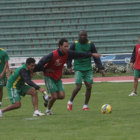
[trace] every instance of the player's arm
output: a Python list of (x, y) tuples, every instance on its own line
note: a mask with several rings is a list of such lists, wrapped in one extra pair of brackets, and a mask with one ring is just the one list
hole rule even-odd
[(31, 80), (30, 74), (26, 69), (22, 68), (20, 71), (20, 75), (25, 82), (32, 87), (33, 87), (37, 90), (40, 90), (40, 92), (44, 92), (45, 90), (41, 88), (39, 88), (41, 87), (37, 85), (32, 81)]
[(26, 69), (22, 68), (20, 71), (20, 75), (25, 82), (29, 85), (33, 87), (34, 87), (37, 91), (40, 87), (33, 82), (31, 80), (30, 74)]
[(83, 59), (88, 58), (92, 56), (97, 57), (97, 58), (100, 57), (100, 54), (94, 53), (89, 53), (81, 52), (77, 52), (69, 50), (68, 53), (68, 59)]
[[(67, 66), (68, 68), (72, 68), (72, 59), (69, 57), (67, 61)], [(75, 49), (75, 43), (72, 43), (72, 44), (69, 49), (70, 50), (74, 51)]]
[[(93, 56), (94, 61), (99, 70), (102, 75), (103, 77), (104, 75), (104, 68), (101, 61), (99, 57), (98, 58)], [(97, 51), (95, 47), (94, 43), (91, 43), (91, 52), (93, 53), (97, 53)]]
[(44, 65), (51, 61), (53, 57), (53, 53), (52, 52), (42, 57), (38, 63), (38, 64), (35, 65), (34, 72), (40, 71), (44, 71), (45, 70)]
[[(93, 58), (95, 62), (95, 63), (97, 66), (99, 70), (103, 70), (104, 68), (101, 61), (99, 57), (98, 58), (93, 56)], [(97, 51), (94, 44), (92, 42), (91, 45), (91, 52), (93, 53), (97, 53)]]
[(132, 53), (130, 61), (130, 65), (133, 69), (134, 68), (135, 58), (136, 50), (136, 46), (135, 46)]
[[(100, 57), (100, 54), (94, 53), (87, 53), (81, 52), (77, 52), (70, 50), (68, 50), (68, 60), (67, 61), (71, 60), (72, 59), (83, 59), (88, 58), (92, 56), (96, 57)], [(68, 68), (69, 68), (69, 67), (68, 66)]]
[(8, 67), (8, 63), (9, 57), (7, 53), (5, 52), (4, 60), (5, 62), (4, 68), (2, 72), (1, 74), (0, 72), (0, 74), (1, 79), (4, 75)]

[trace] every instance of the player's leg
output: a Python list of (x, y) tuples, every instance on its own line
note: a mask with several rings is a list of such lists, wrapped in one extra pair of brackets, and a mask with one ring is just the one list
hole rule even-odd
[(37, 91), (33, 88), (27, 85), (24, 85), (22, 88), (22, 96), (25, 96), (27, 93), (27, 95), (31, 95), (32, 99), (33, 109), (34, 107), (34, 112), (33, 116), (42, 116), (46, 114), (40, 112), (38, 109), (38, 98)]
[(49, 102), (47, 111), (46, 112), (47, 115), (52, 115), (51, 109), (53, 105), (57, 99), (61, 99), (61, 100), (65, 98), (65, 94), (64, 89), (61, 78), (60, 80), (55, 81), (51, 84), (53, 84), (53, 89), (50, 90), (54, 93), (51, 93), (51, 98)]
[(55, 93), (51, 93), (51, 99), (49, 100), (48, 107), (46, 111), (46, 115), (52, 115), (51, 109), (55, 102), (58, 98), (58, 96), (57, 92), (53, 92)]
[(0, 87), (0, 107), (2, 104), (3, 92), (3, 87)]
[(50, 97), (47, 109), (46, 110), (46, 115), (52, 115), (51, 109), (56, 100), (57, 98), (58, 100), (58, 93), (57, 95), (58, 89), (56, 83), (58, 82), (53, 79), (49, 77), (44, 76), (46, 77), (44, 77), (46, 87), (48, 92), (49, 95), (50, 93)]
[(59, 91), (58, 94), (58, 99), (63, 100), (65, 97), (65, 92), (63, 91)]
[(137, 94), (137, 90), (138, 82), (138, 78), (134, 77), (133, 89), (133, 93), (132, 91), (130, 95), (129, 93), (129, 96), (136, 96)]
[(133, 87), (133, 91), (130, 95), (129, 93), (129, 96), (136, 96), (137, 94), (137, 90), (138, 82), (138, 78), (140, 78), (140, 70), (136, 70), (135, 68), (134, 73), (134, 80)]
[(76, 86), (72, 93), (70, 100), (72, 103), (74, 99), (77, 94), (81, 89), (82, 85), (82, 83), (78, 83), (80, 84), (76, 84)]
[(20, 96), (19, 92), (20, 94), (20, 90), (18, 90), (15, 88), (7, 88), (8, 93), (10, 100), (12, 104), (0, 110), (0, 117), (2, 117), (2, 114), (5, 112), (20, 108), (21, 106), (20, 98), (21, 100)]
[(3, 78), (0, 78), (0, 107), (2, 104), (3, 92), (3, 87), (6, 86), (6, 82), (7, 80), (5, 75)]
[(76, 86), (72, 93), (72, 94), (69, 101), (68, 100), (67, 106), (67, 110), (71, 111), (72, 109), (72, 103), (75, 97), (80, 90), (82, 86), (82, 79), (83, 75), (82, 72), (78, 71), (75, 71), (75, 82)]
[(138, 82), (138, 78), (134, 78), (134, 93), (137, 93)]
[(90, 83), (85, 82), (86, 87), (85, 100), (83, 107), (83, 110), (88, 110), (88, 103), (90, 99), (91, 94), (92, 84)]
[(8, 111), (20, 108), (21, 106), (21, 102), (20, 101), (16, 101), (16, 102), (6, 107), (1, 110), (2, 112), (3, 113), (7, 111)]
[(64, 87), (61, 79), (57, 81), (56, 84), (58, 90), (57, 94), (58, 92), (58, 99), (62, 100), (63, 98), (64, 100), (65, 96)]
[(29, 90), (25, 93), (28, 95), (31, 95), (32, 99), (32, 103), (34, 108), (34, 110), (38, 110), (38, 100), (37, 91), (33, 88), (32, 88), (28, 89)]
[(85, 101), (82, 109), (84, 110), (88, 110), (88, 103), (90, 99), (92, 86), (93, 80), (93, 74), (92, 70), (91, 70), (84, 72), (84, 78), (83, 76), (86, 88), (85, 99)]

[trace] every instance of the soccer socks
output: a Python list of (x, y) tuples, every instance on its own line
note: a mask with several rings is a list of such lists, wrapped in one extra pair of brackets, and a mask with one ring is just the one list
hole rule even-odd
[(44, 99), (47, 100), (49, 99), (49, 96), (48, 95), (44, 95)]
[(46, 91), (44, 91), (43, 95), (44, 93), (44, 99), (47, 100), (49, 99), (49, 97)]
[(1, 110), (0, 111), (0, 117), (2, 117), (2, 113), (3, 114)]
[[(72, 101), (69, 100), (67, 104), (67, 110), (70, 111), (72, 110)], [(82, 110), (89, 110), (88, 105), (86, 104), (84, 104)]]
[(88, 108), (88, 105), (84, 104), (83, 107), (84, 108)]
[(46, 113), (50, 112), (52, 111), (48, 109), (47, 108)]
[(40, 111), (37, 110), (35, 110), (34, 113), (36, 114)]
[(0, 108), (2, 106), (2, 102), (0, 102)]
[(88, 105), (84, 104), (82, 110), (89, 110)]
[(69, 99), (68, 104), (72, 104), (72, 100), (71, 102)]
[(50, 111), (52, 110), (47, 109), (46, 111), (46, 115), (52, 115), (54, 114)]
[(67, 110), (70, 111), (72, 110), (72, 101), (69, 100), (67, 104)]

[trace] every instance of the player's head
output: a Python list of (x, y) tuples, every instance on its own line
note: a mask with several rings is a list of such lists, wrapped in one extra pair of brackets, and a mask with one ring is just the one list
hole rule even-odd
[(79, 39), (80, 43), (85, 44), (87, 41), (87, 32), (85, 30), (81, 30), (79, 33)]
[(35, 59), (33, 58), (27, 58), (26, 61), (26, 65), (28, 70), (32, 72), (33, 72), (35, 65)]
[(62, 38), (61, 40), (60, 38), (58, 45), (61, 52), (65, 54), (68, 49), (68, 40), (64, 38)]

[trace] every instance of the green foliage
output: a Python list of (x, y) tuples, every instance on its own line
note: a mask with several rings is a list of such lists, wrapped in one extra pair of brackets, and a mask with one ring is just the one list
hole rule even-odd
[[(31, 101), (31, 97), (27, 95), (22, 100), (22, 106), (20, 109), (8, 112), (6, 112), (0, 120), (0, 140), (61, 140), (133, 140), (131, 139), (139, 140), (140, 135), (139, 131), (140, 127), (140, 113), (139, 109), (140, 105), (140, 96), (134, 97), (128, 97), (128, 94), (132, 91), (132, 87), (133, 87), (132, 83), (94, 83), (93, 86), (91, 99), (89, 105), (90, 111), (82, 111), (82, 107), (84, 99), (85, 87), (84, 85), (81, 90), (75, 99), (73, 105), (73, 109), (70, 113), (66, 110), (66, 106), (67, 102), (70, 97), (75, 85), (65, 85), (66, 99), (64, 100), (58, 100), (54, 105), (52, 110), (54, 114), (53, 116), (47, 116), (32, 118), (33, 112)], [(103, 115), (100, 110), (102, 105), (108, 103), (112, 105), (113, 110), (112, 114)], [(45, 109), (43, 105), (43, 101), (41, 93), (39, 93), (39, 110), (45, 113)], [(6, 90), (4, 90), (4, 93), (3, 106), (10, 104), (7, 94)], [(140, 89), (138, 87), (138, 92)]]
[[(106, 73), (115, 73), (113, 74), (118, 73), (124, 73), (128, 72), (128, 73), (132, 72), (132, 70), (129, 65), (118, 65), (111, 62), (109, 62), (104, 64), (103, 65), (104, 69)], [(63, 74), (66, 75), (71, 75), (70, 71), (65, 67), (64, 66)], [(96, 65), (94, 64), (92, 64), (93, 72), (94, 73), (98, 73), (99, 71)], [(74, 74), (74, 71), (73, 72)]]
[(104, 64), (105, 72), (119, 73), (125, 73), (126, 71), (126, 66), (121, 65), (117, 65), (113, 63), (109, 62)]
[[(104, 64), (103, 63), (104, 70), (105, 72), (114, 73), (126, 73), (127, 69), (126, 71), (126, 65), (117, 65), (111, 62), (109, 62)], [(98, 72), (98, 69), (96, 65), (94, 64), (92, 65), (93, 69), (93, 72), (96, 73)]]

